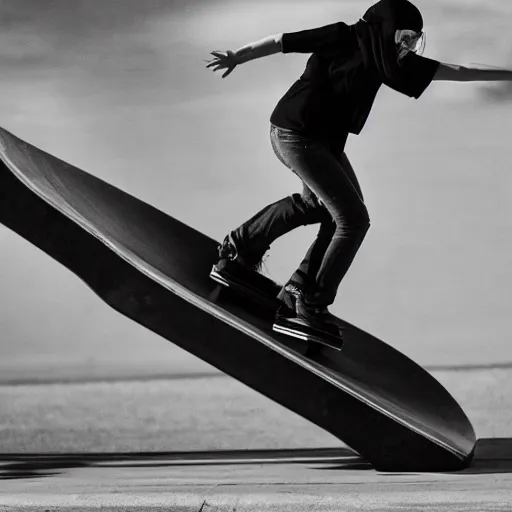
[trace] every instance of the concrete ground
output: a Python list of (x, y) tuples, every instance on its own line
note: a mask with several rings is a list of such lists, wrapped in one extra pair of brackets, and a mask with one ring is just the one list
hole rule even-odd
[(379, 474), (348, 450), (299, 451), (234, 454), (225, 453), (217, 454), (162, 455), (93, 457), (36, 458), (12, 461), (4, 475), (12, 479), (2, 481), (0, 493), (0, 508), (2, 512), (21, 510), (28, 511), (102, 510), (215, 511), (255, 511), (278, 510), (288, 511), (367, 510), (392, 511), (402, 510), (441, 511), (510, 511), (512, 506), (512, 452), (509, 441), (486, 441), (480, 443), (475, 464), (469, 470), (451, 474)]
[(466, 410), (480, 439), (474, 464), (463, 472), (440, 474), (387, 474), (378, 472), (331, 436), (230, 378), (214, 377), (163, 380), (0, 386), (1, 421), (0, 428), (0, 511), (134, 510), (232, 511), (255, 510), (410, 510), (491, 511), (512, 509), (511, 369), (440, 371), (434, 373)]

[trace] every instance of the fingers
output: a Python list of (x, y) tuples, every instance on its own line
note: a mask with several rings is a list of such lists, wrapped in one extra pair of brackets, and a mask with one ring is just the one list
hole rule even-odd
[(212, 62), (205, 67), (208, 68), (213, 68), (212, 71), (217, 71), (220, 69), (230, 68), (225, 63), (221, 63), (217, 61), (216, 62)]
[(210, 54), (216, 57), (209, 61), (204, 61), (207, 62), (206, 68), (211, 69), (215, 72), (222, 69), (227, 69), (222, 76), (222, 78), (227, 77), (233, 70), (236, 66), (231, 61), (233, 60), (229, 58), (229, 52), (212, 51)]
[(226, 67), (228, 67), (227, 60), (225, 57), (219, 57), (205, 62), (209, 62), (208, 63), (206, 67), (208, 68), (219, 65)]
[(225, 78), (226, 77), (233, 71), (234, 67), (233, 65), (232, 67), (228, 68), (228, 69), (222, 76), (222, 78)]

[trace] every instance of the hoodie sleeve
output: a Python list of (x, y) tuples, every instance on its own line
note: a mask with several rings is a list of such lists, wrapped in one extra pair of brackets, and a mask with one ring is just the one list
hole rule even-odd
[(396, 87), (392, 87), (399, 92), (411, 97), (418, 99), (431, 83), (435, 75), (440, 64), (439, 61), (434, 60), (420, 56), (410, 51), (402, 60), (399, 65), (400, 75), (400, 80), (397, 81)]
[(351, 35), (350, 29), (348, 25), (342, 22), (328, 25), (317, 28), (295, 32), (283, 34), (282, 43), (283, 53), (320, 53), (334, 51), (342, 49), (344, 45), (350, 41)]

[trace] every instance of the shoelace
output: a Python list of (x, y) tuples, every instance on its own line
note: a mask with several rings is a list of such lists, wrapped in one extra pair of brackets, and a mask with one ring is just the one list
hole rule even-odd
[(299, 298), (302, 296), (302, 290), (296, 286), (290, 283), (285, 286), (285, 290), (296, 298), (298, 299)]

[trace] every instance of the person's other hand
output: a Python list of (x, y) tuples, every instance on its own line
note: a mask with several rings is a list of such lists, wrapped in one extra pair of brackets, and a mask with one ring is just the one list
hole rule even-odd
[(208, 61), (207, 68), (213, 68), (214, 72), (219, 70), (226, 69), (226, 72), (222, 75), (222, 79), (228, 76), (238, 64), (236, 61), (235, 53), (229, 50), (224, 52), (212, 51), (211, 53), (214, 57), (212, 60)]

